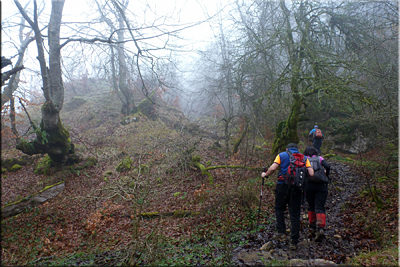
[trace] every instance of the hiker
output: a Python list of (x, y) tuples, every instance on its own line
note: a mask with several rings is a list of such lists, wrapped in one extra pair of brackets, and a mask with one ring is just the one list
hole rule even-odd
[(321, 155), (321, 151), (322, 141), (324, 138), (324, 134), (323, 136), (322, 130), (318, 129), (318, 127), (316, 124), (309, 134), (309, 138), (312, 137), (313, 139), (313, 145), (317, 150), (319, 154), (320, 155)]
[(303, 155), (299, 153), (297, 144), (291, 143), (286, 146), (286, 151), (278, 154), (272, 164), (267, 171), (262, 173), (262, 177), (270, 176), (279, 166), (278, 179), (275, 191), (275, 200), (276, 224), (277, 232), (272, 239), (282, 241), (286, 240), (286, 228), (284, 214), (287, 205), (289, 206), (289, 210), (291, 225), (291, 243), (289, 248), (296, 251), (299, 240), (300, 220), (301, 203), (303, 192), (301, 188), (293, 186), (285, 181), (288, 176), (288, 171), (290, 164), (290, 155), (301, 157), (305, 163), (305, 168), (307, 168), (308, 174), (312, 176), (314, 173), (309, 161)]
[[(309, 226), (312, 239), (315, 237), (315, 242), (320, 242), (324, 237), (324, 229), (326, 225), (325, 203), (328, 195), (328, 178), (330, 169), (330, 165), (325, 161), (323, 157), (318, 156), (318, 152), (316, 148), (312, 146), (309, 146), (305, 149), (304, 154), (308, 159), (314, 170), (314, 175), (308, 179), (306, 187), (306, 198), (308, 205), (308, 212)], [(322, 165), (324, 169), (321, 167)]]

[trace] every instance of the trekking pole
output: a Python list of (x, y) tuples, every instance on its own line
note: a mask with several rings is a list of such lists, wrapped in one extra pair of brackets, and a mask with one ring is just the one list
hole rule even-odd
[[(260, 215), (261, 209), (262, 196), (264, 181), (264, 177), (262, 177), (262, 183), (260, 197), (259, 209), (258, 213), (257, 224), (256, 229), (258, 229)], [(267, 172), (268, 169), (265, 166), (264, 168), (264, 172)]]
[(348, 208), (347, 203), (346, 203), (337, 189), (334, 185), (332, 181), (329, 176), (327, 176), (329, 181), (334, 188), (336, 192), (342, 201), (345, 205), (346, 209)]

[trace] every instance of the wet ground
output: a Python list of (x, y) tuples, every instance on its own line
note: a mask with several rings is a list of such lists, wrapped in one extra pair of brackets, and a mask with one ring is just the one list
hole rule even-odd
[[(259, 227), (260, 231), (254, 234), (243, 233), (240, 241), (248, 241), (246, 245), (231, 244), (232, 252), (231, 264), (238, 266), (250, 266), (271, 265), (279, 261), (290, 261), (290, 266), (327, 266), (345, 263), (346, 260), (354, 256), (364, 248), (372, 249), (377, 248), (370, 233), (360, 233), (361, 228), (350, 229), (353, 224), (351, 217), (353, 216), (352, 211), (347, 208), (358, 195), (362, 187), (365, 183), (362, 178), (353, 174), (349, 166), (344, 164), (334, 162), (330, 162), (331, 166), (331, 176), (335, 188), (331, 183), (329, 186), (329, 193), (326, 204), (326, 218), (325, 239), (321, 242), (315, 242), (308, 237), (308, 223), (306, 207), (302, 205), (301, 222), (300, 242), (297, 250), (293, 251), (289, 249), (290, 235), (288, 231), (286, 241), (275, 241), (271, 239), (275, 232), (273, 223), (267, 225), (260, 223)], [(105, 252), (95, 256), (94, 263), (101, 265), (113, 265), (121, 262), (122, 256), (117, 252)], [(66, 262), (78, 266), (86, 265), (94, 262), (87, 260), (71, 259)], [(289, 232), (290, 227), (289, 215), (286, 213), (286, 223)], [(260, 249), (264, 244), (268, 247), (265, 251)], [(214, 251), (215, 255), (222, 254), (222, 251)], [(200, 257), (209, 257), (206, 255), (197, 255)], [(45, 260), (37, 264), (46, 264)]]
[[(325, 239), (321, 242), (314, 242), (313, 238), (308, 238), (308, 231), (307, 226), (308, 222), (306, 208), (302, 206), (301, 218), (301, 234), (300, 242), (297, 250), (293, 251), (289, 249), (290, 233), (288, 232), (287, 238), (284, 242), (271, 240), (274, 233), (274, 225), (261, 225), (265, 230), (256, 234), (244, 236), (250, 242), (244, 247), (238, 247), (234, 250), (233, 261), (235, 265), (242, 266), (267, 265), (273, 261), (282, 260), (291, 260), (291, 264), (296, 265), (331, 265), (343, 263), (349, 258), (355, 255), (356, 251), (352, 236), (344, 234), (347, 225), (343, 215), (346, 211), (347, 206), (351, 201), (353, 197), (357, 196), (364, 183), (360, 182), (360, 177), (353, 175), (349, 166), (343, 164), (332, 162), (331, 165), (332, 169), (330, 175), (336, 188), (336, 190), (331, 183), (329, 186), (329, 193), (326, 204), (326, 218)], [(289, 232), (290, 226), (289, 215), (287, 213), (285, 221)], [(261, 247), (266, 244), (266, 250), (260, 250)]]

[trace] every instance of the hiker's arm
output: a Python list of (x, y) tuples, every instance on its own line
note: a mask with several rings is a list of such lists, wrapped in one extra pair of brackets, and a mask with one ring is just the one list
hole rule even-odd
[(267, 172), (263, 172), (262, 175), (262, 177), (270, 176), (279, 166), (279, 164), (275, 162), (268, 168)]
[(326, 170), (326, 174), (328, 177), (330, 170), (330, 165), (324, 160), (322, 160), (321, 164)]
[(311, 165), (309, 160), (307, 158), (306, 165), (306, 166), (308, 173), (309, 176), (314, 176), (314, 171)]
[(310, 168), (307, 168), (308, 174), (310, 176), (314, 176), (314, 171), (312, 167), (308, 167)]

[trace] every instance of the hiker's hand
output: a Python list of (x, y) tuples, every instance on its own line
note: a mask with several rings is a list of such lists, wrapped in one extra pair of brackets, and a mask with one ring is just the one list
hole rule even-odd
[(265, 176), (266, 178), (266, 172), (262, 172), (261, 176), (264, 178)]

